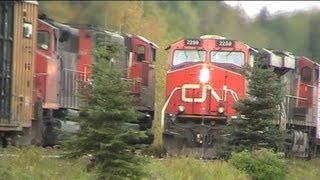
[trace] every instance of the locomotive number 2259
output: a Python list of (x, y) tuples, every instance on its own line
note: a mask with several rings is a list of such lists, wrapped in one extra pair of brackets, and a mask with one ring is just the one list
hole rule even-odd
[(196, 39), (186, 39), (185, 41), (185, 45), (194, 46), (199, 46), (200, 44), (200, 40)]

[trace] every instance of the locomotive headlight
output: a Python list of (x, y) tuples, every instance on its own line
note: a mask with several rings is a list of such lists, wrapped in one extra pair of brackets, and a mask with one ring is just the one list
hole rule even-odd
[(224, 101), (222, 100), (219, 101), (218, 113), (222, 114), (225, 110), (224, 105)]
[(205, 83), (207, 83), (208, 82), (210, 77), (210, 73), (209, 69), (205, 66), (200, 70), (200, 73), (199, 78), (200, 82)]
[(224, 112), (224, 107), (220, 107), (222, 106), (218, 107), (218, 111), (220, 114)]
[(185, 106), (181, 105), (178, 106), (178, 111), (181, 113), (185, 111)]

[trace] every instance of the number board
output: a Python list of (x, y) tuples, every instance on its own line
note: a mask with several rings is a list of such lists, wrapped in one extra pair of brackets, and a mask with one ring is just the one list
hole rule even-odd
[(233, 47), (234, 45), (234, 41), (232, 40), (217, 40), (217, 46), (222, 47)]
[(201, 45), (201, 41), (198, 39), (186, 39), (184, 42), (186, 46), (200, 46)]

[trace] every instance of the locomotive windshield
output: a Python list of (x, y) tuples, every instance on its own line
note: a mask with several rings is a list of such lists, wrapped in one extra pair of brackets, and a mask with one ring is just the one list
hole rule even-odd
[(205, 61), (206, 51), (200, 50), (176, 50), (174, 51), (173, 64), (174, 66), (178, 65), (194, 63), (203, 62)]
[(219, 64), (233, 64), (237, 66), (242, 67), (244, 65), (245, 59), (244, 54), (243, 52), (225, 51), (212, 51), (210, 57), (211, 55), (211, 62)]

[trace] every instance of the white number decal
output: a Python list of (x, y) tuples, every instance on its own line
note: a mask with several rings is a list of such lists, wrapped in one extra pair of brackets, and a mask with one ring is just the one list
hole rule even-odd
[(218, 46), (227, 47), (229, 47), (233, 45), (233, 41), (224, 40), (220, 40), (219, 42), (218, 40)]
[(195, 39), (187, 39), (185, 43), (187, 45), (199, 45), (200, 43), (200, 41)]

